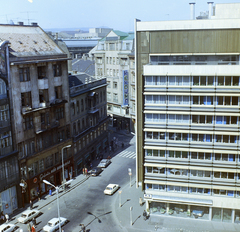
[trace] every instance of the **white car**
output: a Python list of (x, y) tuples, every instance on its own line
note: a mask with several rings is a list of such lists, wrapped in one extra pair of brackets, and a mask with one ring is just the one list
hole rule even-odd
[(119, 185), (115, 184), (109, 184), (104, 191), (104, 194), (109, 195), (111, 195), (119, 189)]
[(0, 225), (0, 232), (11, 232), (15, 230), (16, 226), (17, 225), (11, 224), (4, 224)]
[(97, 167), (104, 168), (106, 168), (111, 162), (111, 160), (109, 159), (102, 159), (98, 165)]
[[(57, 230), (59, 227), (59, 218), (52, 218), (49, 222), (48, 220), (47, 226), (46, 224), (43, 228), (43, 231), (50, 232)], [(61, 222), (60, 224), (61, 226), (67, 223), (67, 219), (66, 218), (60, 217), (60, 222)]]
[(18, 222), (22, 223), (26, 223), (36, 217), (40, 214), (40, 211), (36, 210), (28, 210), (24, 211), (21, 215), (18, 219), (17, 218)]

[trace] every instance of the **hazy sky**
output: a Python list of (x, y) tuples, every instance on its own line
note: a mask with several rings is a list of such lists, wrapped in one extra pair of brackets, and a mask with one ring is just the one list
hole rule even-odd
[[(25, 24), (36, 22), (44, 29), (55, 28), (72, 28), (95, 27), (109, 27), (118, 30), (127, 31), (134, 30), (134, 19), (137, 18), (143, 21), (176, 20), (183, 20), (190, 19), (190, 9), (189, 2), (194, 2), (194, 0), (113, 0), (7, 0), (2, 8), (0, 15), (0, 23), (4, 24), (9, 23), (11, 19), (15, 23), (21, 21)], [(207, 11), (208, 9), (207, 0), (196, 0), (195, 12), (195, 16), (199, 15), (201, 11)], [(240, 0), (218, 0), (213, 3), (240, 3)]]

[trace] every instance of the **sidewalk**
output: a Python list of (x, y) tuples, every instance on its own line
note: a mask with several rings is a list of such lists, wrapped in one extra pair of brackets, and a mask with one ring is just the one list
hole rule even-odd
[[(130, 184), (123, 186), (121, 196), (121, 207), (119, 207), (120, 203), (119, 197), (119, 193), (117, 192), (118, 195), (115, 202), (114, 209), (115, 216), (124, 231), (133, 232), (165, 231), (164, 232), (170, 231), (193, 232), (233, 232), (240, 231), (240, 225), (238, 224), (200, 220), (201, 219), (195, 219), (181, 218), (170, 216), (154, 215), (150, 215), (150, 218), (144, 222), (142, 215), (146, 205), (140, 206), (139, 203), (139, 197), (143, 197), (143, 193), (140, 188), (142, 187), (136, 188), (136, 183), (132, 183), (132, 185), (130, 188)], [(130, 207), (132, 207), (132, 226), (130, 223)]]
[[(35, 208), (38, 210), (40, 210), (49, 204), (57, 199), (56, 189), (55, 191), (52, 191), (52, 195), (47, 194), (43, 196), (42, 196), (40, 201), (34, 201), (33, 204), (33, 208)], [(70, 188), (66, 190), (65, 190), (62, 188), (59, 189), (59, 198), (64, 195), (71, 191), (75, 188), (80, 185), (87, 180), (90, 176), (85, 176), (81, 174), (74, 178), (72, 180), (70, 184)], [(29, 204), (25, 204), (25, 206), (26, 207), (17, 209), (11, 216), (10, 214), (10, 218), (9, 222), (11, 223), (11, 222), (16, 220), (16, 216), (22, 212), (28, 209), (30, 209)]]

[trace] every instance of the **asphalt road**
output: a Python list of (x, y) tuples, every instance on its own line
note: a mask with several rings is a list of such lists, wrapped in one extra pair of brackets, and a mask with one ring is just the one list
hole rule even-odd
[[(130, 144), (126, 143), (126, 137), (125, 140), (125, 149), (119, 148), (115, 153), (114, 157), (112, 153), (112, 163), (106, 168), (103, 171), (98, 177), (91, 177), (85, 182), (66, 194), (60, 197), (59, 201), (60, 205), (60, 216), (66, 218), (70, 221), (63, 227), (64, 231), (74, 232), (81, 231), (81, 226), (78, 224), (84, 224), (88, 232), (109, 231), (119, 232), (122, 231), (114, 214), (115, 201), (119, 201), (119, 194), (117, 191), (113, 196), (104, 195), (103, 191), (109, 183), (114, 183), (124, 186), (128, 183), (130, 184), (130, 178), (128, 173), (128, 169), (131, 168), (132, 172), (131, 180), (131, 184), (134, 185), (135, 177), (135, 159), (133, 154), (135, 154), (135, 144)], [(58, 216), (57, 211), (57, 201), (55, 201), (41, 209), (42, 215), (37, 218), (37, 231), (42, 231), (43, 226), (51, 219)], [(27, 225), (17, 225), (25, 231), (27, 231)], [(121, 138), (119, 138), (119, 142), (121, 142)], [(38, 206), (36, 202), (34, 206)]]

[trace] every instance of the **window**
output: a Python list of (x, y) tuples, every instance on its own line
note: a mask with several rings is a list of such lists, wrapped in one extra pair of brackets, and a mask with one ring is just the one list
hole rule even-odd
[(60, 107), (56, 109), (56, 120), (58, 120), (64, 118), (64, 107)]
[(24, 92), (26, 93), (21, 93), (21, 99), (22, 105), (23, 107), (27, 107), (27, 106), (31, 107), (32, 103), (31, 96), (31, 92)]
[(46, 66), (39, 66), (38, 68), (37, 66), (38, 78), (38, 79), (42, 79), (46, 78)]
[(117, 86), (118, 88), (117, 82), (113, 82), (113, 88), (116, 89), (117, 89)]
[(84, 110), (84, 106), (83, 99), (81, 99), (81, 112), (85, 111)]
[(29, 67), (25, 67), (27, 68), (19, 68), (19, 76), (20, 82), (23, 82), (30, 81), (30, 71)]
[(76, 107), (77, 111), (77, 115), (79, 112), (79, 101), (77, 101)]
[(41, 103), (48, 102), (49, 101), (48, 94), (48, 90), (47, 89), (45, 90), (39, 89), (39, 102)]
[(62, 74), (62, 70), (61, 63), (56, 63), (58, 64), (54, 64), (53, 67), (53, 73), (54, 77), (61, 76)]
[(33, 116), (32, 115), (28, 115), (24, 117), (23, 120), (23, 124), (24, 130), (28, 130), (33, 128)]
[(62, 97), (62, 86), (58, 86), (56, 87), (55, 88), (55, 98), (57, 99), (61, 99)]

